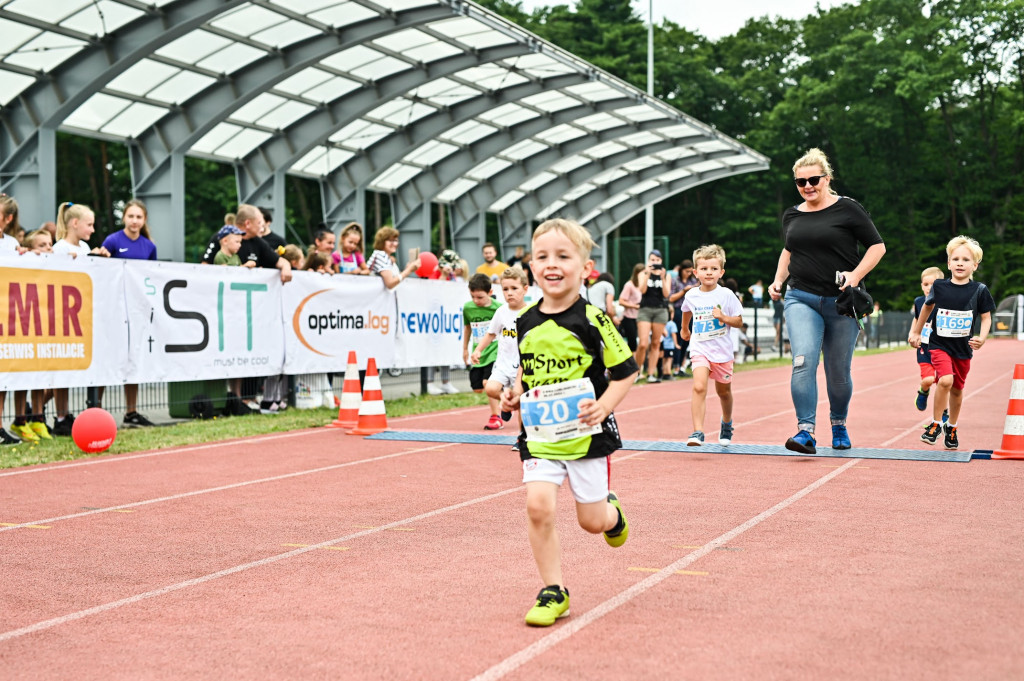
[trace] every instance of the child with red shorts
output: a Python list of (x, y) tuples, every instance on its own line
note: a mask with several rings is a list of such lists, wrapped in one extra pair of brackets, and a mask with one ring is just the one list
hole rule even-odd
[(701, 285), (686, 291), (682, 307), (683, 315), (680, 334), (684, 341), (688, 341), (693, 379), (691, 409), (694, 430), (686, 443), (691, 446), (703, 446), (705, 438), (703, 428), (705, 418), (707, 386), (709, 378), (714, 380), (723, 411), (718, 444), (729, 445), (733, 436), (731, 379), (733, 371), (733, 344), (729, 327), (740, 328), (742, 324), (742, 309), (736, 294), (718, 284), (725, 271), (726, 254), (720, 246), (713, 244), (700, 247), (693, 253), (693, 260), (696, 264), (694, 272)]
[[(921, 346), (921, 331), (934, 311), (934, 326), (929, 338), (930, 359), (936, 378), (936, 393), (933, 405), (933, 419), (921, 436), (922, 441), (933, 445), (943, 430), (945, 449), (958, 449), (957, 423), (962, 404), (964, 387), (974, 350), (980, 349), (986, 341), (995, 304), (990, 292), (984, 284), (973, 281), (972, 276), (983, 258), (983, 250), (975, 239), (959, 235), (948, 243), (946, 249), (951, 278), (935, 280), (922, 308), (909, 333), (908, 341), (915, 349)], [(948, 405), (949, 421), (943, 426), (939, 421)]]
[[(926, 410), (930, 389), (935, 381), (935, 371), (931, 364), (929, 348), (929, 339), (934, 327), (935, 311), (922, 328), (920, 345), (917, 349), (916, 358), (919, 366), (921, 382), (916, 396), (915, 405), (918, 410), (922, 412)], [(918, 317), (935, 280), (945, 278), (942, 270), (937, 267), (928, 267), (921, 274), (921, 287), (924, 294), (915, 298), (912, 311), (914, 320)], [(948, 419), (948, 413), (943, 412), (943, 423)]]

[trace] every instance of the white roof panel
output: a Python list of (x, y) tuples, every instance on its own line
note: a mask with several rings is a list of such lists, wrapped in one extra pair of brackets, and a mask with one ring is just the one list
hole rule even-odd
[(97, 92), (70, 115), (65, 121), (66, 125), (87, 130), (99, 130), (132, 103), (128, 100)]
[(136, 137), (143, 132), (166, 114), (166, 109), (148, 104), (135, 102), (106, 124), (100, 131), (109, 134), (126, 137)]
[(197, 30), (189, 33), (156, 50), (155, 54), (177, 61), (189, 64), (195, 64), (231, 44), (230, 39), (202, 30)]
[(382, 174), (375, 179), (372, 184), (372, 188), (384, 191), (389, 191), (397, 188), (420, 173), (420, 168), (410, 165), (400, 163), (391, 166)]
[[(144, 13), (136, 8), (126, 6), (118, 2), (112, 2), (108, 0), (101, 0), (90, 4), (60, 23), (61, 25), (73, 28), (83, 33), (100, 36), (113, 32), (142, 15)], [(42, 3), (34, 2), (32, 4), (38, 5)], [(64, 2), (65, 7), (70, 3)]]
[(86, 45), (83, 41), (57, 34), (45, 32), (36, 36), (17, 48), (17, 51), (7, 56), (3, 61), (19, 66), (25, 67), (37, 71), (48, 72), (76, 54)]
[(232, 43), (195, 64), (201, 68), (220, 73), (230, 74), (265, 55), (265, 53), (251, 46), (239, 43)]

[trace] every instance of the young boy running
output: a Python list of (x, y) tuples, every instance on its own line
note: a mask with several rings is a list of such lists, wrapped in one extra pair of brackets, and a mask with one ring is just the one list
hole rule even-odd
[(695, 273), (700, 283), (700, 287), (689, 289), (684, 298), (681, 336), (688, 341), (693, 379), (691, 409), (694, 430), (686, 443), (691, 446), (702, 446), (705, 440), (704, 427), (708, 378), (713, 378), (721, 404), (722, 414), (718, 444), (729, 445), (733, 436), (732, 414), (733, 400), (731, 389), (734, 357), (732, 340), (729, 327), (740, 328), (742, 324), (742, 309), (736, 294), (718, 284), (725, 271), (726, 254), (720, 246), (713, 244), (700, 247), (694, 253)]
[[(469, 379), (472, 389), (478, 393), (483, 391), (485, 382), (490, 376), (497, 356), (497, 346), (487, 348), (482, 352), (471, 357), (470, 341), (474, 351), (490, 327), (492, 319), (501, 305), (491, 297), (491, 280), (486, 274), (477, 273), (471, 277), (468, 285), (472, 299), (464, 304), (463, 315), (465, 327), (463, 336), (464, 344), (464, 363), (471, 366)], [(498, 399), (489, 397), (491, 415), (484, 428), (490, 430), (497, 430), (503, 428), (503, 421), (498, 415)]]
[[(933, 445), (943, 430), (945, 449), (958, 449), (957, 424), (963, 398), (963, 390), (974, 350), (980, 349), (986, 341), (995, 304), (990, 292), (985, 285), (971, 280), (982, 259), (984, 252), (976, 240), (961, 235), (951, 240), (946, 248), (951, 279), (936, 279), (908, 336), (908, 342), (917, 349), (921, 344), (921, 332), (934, 311), (934, 326), (928, 342), (932, 368), (934, 366), (937, 386), (933, 407), (933, 419), (921, 436), (922, 441)], [(949, 421), (943, 426), (939, 421), (948, 405)], [(980, 317), (978, 335), (972, 335), (975, 324)]]
[[(485, 391), (489, 398), (500, 400), (503, 390), (512, 387), (517, 375), (519, 364), (516, 321), (524, 306), (524, 298), (528, 282), (526, 274), (522, 269), (509, 267), (500, 276), (499, 282), (506, 302), (497, 309), (491, 321), (488, 331), (477, 345), (470, 359), (471, 364), (479, 363), (481, 353), (498, 337), (497, 356), (489, 378), (485, 382)], [(501, 412), (502, 421), (508, 421), (511, 417), (511, 412)]]
[(629, 527), (616, 494), (609, 490), (610, 462), (607, 457), (622, 445), (613, 411), (629, 390), (639, 369), (627, 345), (606, 314), (580, 297), (580, 287), (594, 266), (589, 257), (594, 244), (586, 229), (570, 220), (554, 219), (542, 223), (533, 234), (531, 269), (544, 294), (541, 300), (524, 311), (517, 320), (520, 366), (515, 384), (503, 393), (502, 410), (520, 409), (523, 423), (520, 452), (527, 495), (528, 537), (544, 587), (526, 616), (527, 625), (548, 626), (569, 614), (569, 594), (562, 576), (560, 546), (556, 528), (556, 504), (559, 487), (568, 476), (580, 526), (589, 533), (604, 533), (606, 542), (615, 548), (626, 543)]
[[(928, 347), (929, 339), (934, 327), (935, 315), (934, 310), (921, 331), (921, 338), (916, 357), (919, 367), (921, 380), (915, 403), (916, 408), (922, 412), (926, 410), (929, 392), (935, 381), (935, 371), (931, 364), (930, 355)], [(928, 267), (921, 274), (921, 287), (924, 294), (915, 298), (913, 305), (913, 319), (917, 319), (935, 280), (945, 278), (942, 270), (937, 267)]]

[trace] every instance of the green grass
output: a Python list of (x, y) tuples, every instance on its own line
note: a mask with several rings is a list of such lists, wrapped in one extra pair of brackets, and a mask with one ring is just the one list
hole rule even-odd
[[(152, 428), (119, 429), (115, 442), (104, 454), (120, 454), (205, 443), (264, 434), (321, 427), (337, 418), (337, 409), (320, 408), (307, 410), (290, 409), (279, 415), (256, 415), (228, 418), (220, 417), (206, 421), (190, 421)], [(0, 468), (9, 468), (97, 456), (80, 451), (70, 437), (59, 437), (52, 440), (34, 444), (25, 443), (0, 448)], [(398, 417), (449, 409), (486, 404), (486, 395), (471, 393), (437, 396), (417, 396), (388, 400), (386, 407), (389, 417)]]
[[(206, 443), (265, 434), (320, 427), (334, 420), (338, 412), (333, 409), (321, 408), (309, 410), (290, 409), (279, 415), (255, 415), (243, 417), (217, 418), (207, 421), (190, 421), (154, 428), (119, 430), (115, 442), (105, 454), (119, 454)], [(97, 456), (80, 451), (70, 438), (64, 437), (36, 444), (25, 443), (0, 448), (0, 468), (10, 468)], [(389, 417), (398, 417), (464, 407), (486, 405), (486, 396), (474, 393), (460, 393), (451, 395), (406, 397), (388, 400), (386, 408)], [(735, 372), (741, 372), (789, 365), (791, 360), (787, 357), (771, 359), (735, 365)], [(856, 356), (869, 355), (905, 350), (906, 346), (858, 351)]]

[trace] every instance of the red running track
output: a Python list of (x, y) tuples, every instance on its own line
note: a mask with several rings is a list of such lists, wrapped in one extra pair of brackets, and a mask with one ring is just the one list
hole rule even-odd
[[(518, 457), (503, 447), (370, 441), (323, 429), (0, 472), (0, 678), (9, 679), (753, 679), (1024, 679), (1024, 530), (1024, 461), (954, 463), (624, 451), (614, 458), (613, 482), (631, 522), (631, 539), (619, 550), (576, 527), (568, 489), (561, 493), (560, 529), (573, 615), (548, 629), (530, 629), (521, 622), (540, 585), (527, 543)], [(916, 448), (923, 418), (912, 406), (917, 374), (910, 350), (855, 359), (850, 431), (856, 446)], [(962, 447), (989, 450), (999, 445), (1018, 342), (993, 340), (975, 357), (960, 425)], [(737, 442), (782, 443), (795, 426), (788, 388), (788, 368), (741, 372), (735, 378)], [(681, 439), (690, 433), (689, 380), (634, 388), (617, 411), (625, 438)], [(476, 431), (486, 419), (484, 407), (392, 420), (392, 428)], [(717, 399), (710, 398), (708, 424), (718, 420)], [(822, 401), (818, 420), (827, 423), (827, 405)]]

